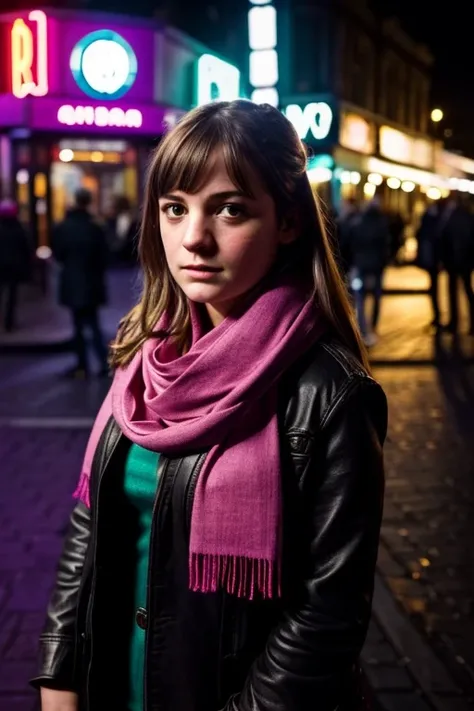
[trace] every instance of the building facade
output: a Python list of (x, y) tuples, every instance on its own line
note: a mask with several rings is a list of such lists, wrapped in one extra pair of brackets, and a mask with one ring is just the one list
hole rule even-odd
[(281, 31), (289, 40), (289, 50), (280, 56), (280, 93), (282, 110), (294, 124), (300, 136), (308, 145), (312, 154), (310, 175), (324, 198), (336, 208), (342, 198), (353, 197), (362, 201), (379, 194), (386, 209), (399, 212), (408, 224), (414, 226), (428, 202), (447, 195), (461, 177), (446, 158), (442, 145), (429, 135), (430, 109), (430, 75), (433, 59), (427, 48), (416, 43), (404, 32), (396, 20), (381, 20), (371, 12), (365, 0), (314, 0), (295, 0), (290, 4), (282, 1)]

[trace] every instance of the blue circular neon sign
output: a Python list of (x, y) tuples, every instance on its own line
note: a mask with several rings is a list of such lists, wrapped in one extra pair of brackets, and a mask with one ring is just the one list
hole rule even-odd
[(74, 79), (83, 92), (96, 99), (114, 100), (123, 96), (131, 87), (135, 81), (138, 67), (137, 58), (130, 44), (119, 34), (110, 30), (100, 30), (91, 33), (82, 38), (73, 49), (70, 59), (70, 66)]

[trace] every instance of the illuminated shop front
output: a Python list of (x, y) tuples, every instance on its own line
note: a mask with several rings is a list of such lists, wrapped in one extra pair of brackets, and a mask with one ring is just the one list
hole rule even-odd
[(240, 97), (240, 73), (238, 69), (177, 30), (147, 20), (88, 12), (33, 11), (0, 15), (0, 43), (9, 68), (0, 75), (0, 197), (14, 197), (19, 201), (21, 219), (30, 226), (39, 246), (48, 244), (51, 224), (63, 217), (77, 187), (84, 186), (93, 191), (95, 212), (105, 217), (115, 196), (125, 196), (135, 208), (139, 205), (143, 178), (151, 150), (169, 126), (173, 125), (186, 110), (217, 98), (232, 99)]
[(472, 202), (474, 202), (474, 160), (464, 156), (444, 150), (443, 145), (440, 143), (436, 145), (435, 158), (435, 166), (436, 172), (444, 177), (448, 182), (450, 190), (457, 191), (462, 194)]
[(425, 208), (428, 201), (441, 198), (460, 185), (467, 190), (467, 182), (458, 182), (464, 174), (458, 164), (454, 167), (446, 165), (446, 161), (436, 160), (436, 143), (424, 136), (411, 136), (389, 125), (379, 125), (371, 115), (327, 96), (307, 96), (284, 104), (282, 110), (295, 127), (301, 139), (307, 144), (310, 153), (309, 166), (309, 177), (325, 200), (336, 208), (342, 199), (353, 198), (362, 201), (370, 199), (376, 194), (380, 196), (385, 209), (400, 212), (406, 219), (414, 222)]

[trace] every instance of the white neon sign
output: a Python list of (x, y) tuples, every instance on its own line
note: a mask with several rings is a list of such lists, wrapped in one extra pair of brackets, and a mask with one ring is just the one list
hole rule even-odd
[(136, 79), (138, 67), (136, 55), (128, 42), (120, 35), (113, 31), (104, 29), (90, 33), (81, 39), (73, 49), (70, 59), (70, 67), (76, 82), (83, 91), (90, 96), (104, 100), (114, 100), (124, 95), (131, 87)]
[(123, 47), (116, 42), (103, 39), (100, 39), (90, 44), (84, 51), (82, 58), (82, 71), (85, 79), (91, 88), (98, 92), (106, 94), (113, 94), (124, 85), (130, 72), (130, 62), (127, 53)]
[(253, 89), (251, 100), (256, 103), (269, 103), (277, 108), (279, 104), (279, 93), (277, 87), (279, 79), (279, 64), (277, 48), (277, 13), (275, 8), (269, 0), (249, 0), (252, 6), (248, 13), (249, 46), (251, 50), (249, 57), (249, 79)]
[(124, 110), (118, 107), (110, 107), (100, 106), (96, 107), (88, 106), (74, 106), (66, 104), (60, 107), (58, 111), (57, 118), (58, 122), (64, 125), (73, 126), (86, 126), (109, 127), (134, 128), (140, 128), (143, 123), (143, 116), (140, 110), (134, 109)]
[(249, 45), (251, 50), (259, 50), (274, 49), (277, 44), (277, 15), (275, 7), (269, 4), (265, 6), (254, 7), (249, 11), (248, 16)]
[(197, 105), (199, 106), (215, 100), (231, 101), (240, 97), (240, 71), (233, 65), (211, 54), (204, 54), (199, 58), (197, 66)]
[(333, 112), (330, 106), (324, 102), (313, 102), (308, 104), (302, 109), (299, 105), (295, 104), (288, 105), (284, 112), (287, 118), (294, 126), (300, 138), (304, 140), (310, 131), (315, 140), (324, 140), (329, 134), (333, 120)]

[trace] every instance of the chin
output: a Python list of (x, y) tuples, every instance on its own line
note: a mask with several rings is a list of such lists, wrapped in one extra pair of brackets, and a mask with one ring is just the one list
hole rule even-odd
[(180, 285), (183, 292), (190, 300), (199, 303), (208, 303), (225, 299), (225, 293), (223, 289), (215, 285), (198, 283), (191, 284), (187, 283), (188, 284)]

